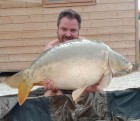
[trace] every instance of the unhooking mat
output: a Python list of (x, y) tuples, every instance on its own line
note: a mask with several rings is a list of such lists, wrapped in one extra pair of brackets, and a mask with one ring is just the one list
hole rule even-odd
[[(0, 107), (3, 111), (3, 115), (1, 110), (1, 118), (0, 121), (140, 121), (140, 90), (138, 89), (126, 89), (128, 90), (114, 91), (108, 91), (92, 93), (82, 95), (78, 103), (76, 104), (72, 101), (71, 95), (56, 96), (52, 97), (37, 96), (33, 96), (27, 99), (23, 105), (21, 106), (20, 107), (18, 103), (13, 104), (13, 108), (11, 105), (10, 107), (10, 101), (15, 100), (16, 103), (17, 98), (16, 95), (9, 97), (0, 97)], [(5, 104), (4, 99), (11, 100), (6, 102)]]

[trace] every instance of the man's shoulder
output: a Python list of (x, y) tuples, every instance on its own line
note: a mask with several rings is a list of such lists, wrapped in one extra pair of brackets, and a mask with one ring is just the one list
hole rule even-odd
[(48, 43), (48, 45), (52, 45), (53, 46), (60, 43), (58, 39), (54, 40)]
[(54, 40), (50, 42), (46, 45), (45, 46), (44, 50), (46, 50), (54, 46), (55, 45), (56, 45), (60, 43), (58, 39)]

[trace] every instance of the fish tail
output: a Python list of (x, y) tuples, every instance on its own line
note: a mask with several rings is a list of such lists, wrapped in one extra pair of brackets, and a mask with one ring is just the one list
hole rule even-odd
[(8, 78), (3, 81), (3, 83), (4, 83), (9, 86), (13, 88), (18, 88), (20, 84), (23, 79), (23, 71), (21, 71)]
[(18, 101), (20, 105), (22, 105), (28, 96), (30, 92), (34, 85), (35, 86), (44, 86), (44, 81), (41, 81), (36, 83), (30, 84), (25, 82), (27, 81), (23, 80), (22, 80), (18, 89), (19, 90), (18, 95)]
[(27, 98), (33, 86), (34, 85), (29, 85), (28, 82), (27, 84), (25, 80), (22, 80), (18, 89), (19, 93), (18, 91), (18, 101), (21, 106)]
[(34, 85), (32, 85), (28, 83), (27, 82), (23, 77), (23, 71), (21, 71), (17, 73), (10, 77), (5, 80), (4, 79), (4, 83), (13, 88), (18, 88), (18, 101), (20, 105), (22, 105), (28, 96), (30, 91), (31, 91), (31, 90), (33, 86)]

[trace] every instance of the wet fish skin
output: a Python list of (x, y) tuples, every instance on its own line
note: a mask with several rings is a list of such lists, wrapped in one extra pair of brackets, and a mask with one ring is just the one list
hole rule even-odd
[(5, 81), (6, 84), (19, 90), (18, 97), (19, 104), (22, 105), (28, 96), (29, 93), (33, 86), (37, 85), (44, 86), (44, 81), (47, 80), (53, 80), (56, 87), (60, 89), (75, 90), (72, 94), (73, 99), (76, 103), (83, 92), (85, 88), (95, 84), (96, 83), (103, 77), (99, 85), (102, 88), (106, 88), (109, 84), (112, 78), (112, 74), (116, 72), (124, 72), (132, 69), (132, 65), (123, 57), (119, 54), (115, 52), (108, 46), (101, 42), (97, 41), (82, 40), (76, 39), (78, 40), (67, 41), (69, 42), (62, 43), (51, 48), (42, 53), (31, 65), (31, 66), (24, 70), (12, 76), (12, 77)]

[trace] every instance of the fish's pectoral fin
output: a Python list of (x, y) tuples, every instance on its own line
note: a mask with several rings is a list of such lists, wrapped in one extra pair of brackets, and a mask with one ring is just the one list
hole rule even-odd
[(107, 88), (110, 83), (110, 82), (112, 79), (112, 73), (110, 69), (110, 68), (104, 73), (104, 77), (103, 75), (101, 82), (99, 83), (99, 87), (102, 89)]
[(30, 85), (25, 82), (25, 80), (23, 80), (20, 84), (20, 85), (18, 89), (19, 93), (18, 91), (18, 101), (20, 105), (22, 105), (28, 96), (30, 91), (31, 91), (31, 90), (33, 86), (34, 85)]
[(80, 97), (87, 86), (77, 89), (76, 90), (72, 92), (72, 97), (75, 103), (77, 103)]

